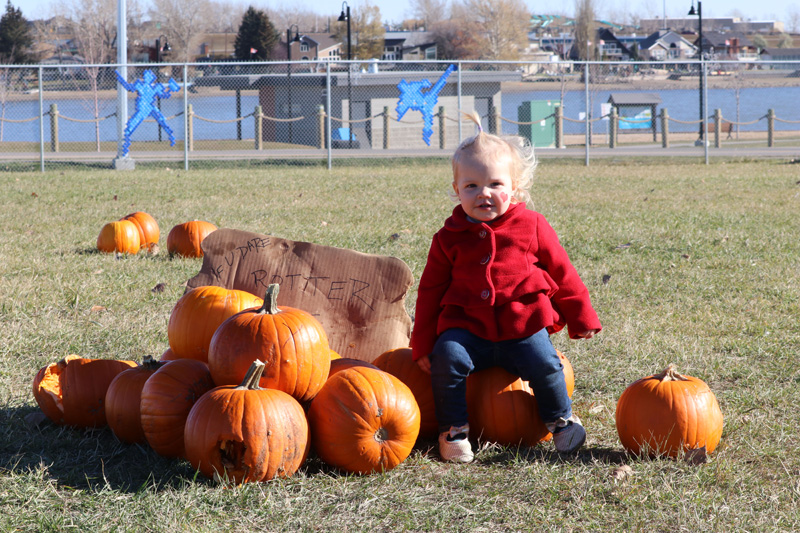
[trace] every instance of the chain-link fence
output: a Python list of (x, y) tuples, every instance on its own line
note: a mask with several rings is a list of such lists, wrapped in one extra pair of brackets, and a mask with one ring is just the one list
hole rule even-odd
[(584, 157), (608, 155), (738, 155), (795, 157), (800, 153), (800, 62), (538, 62), (315, 62), (299, 62), (96, 65), (0, 66), (0, 158), (7, 165), (46, 170), (62, 165), (91, 165), (124, 168), (146, 165), (216, 166), (224, 160), (328, 165), (367, 158), (449, 156), (461, 140), (475, 132), (461, 112), (478, 111), (485, 130), (528, 137), (541, 155)]

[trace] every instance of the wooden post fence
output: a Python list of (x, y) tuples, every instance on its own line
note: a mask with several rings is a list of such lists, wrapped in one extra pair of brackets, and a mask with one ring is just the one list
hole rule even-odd
[(661, 122), (662, 144), (662, 148), (669, 148), (669, 121), (668, 112), (666, 107), (662, 107), (661, 112)]

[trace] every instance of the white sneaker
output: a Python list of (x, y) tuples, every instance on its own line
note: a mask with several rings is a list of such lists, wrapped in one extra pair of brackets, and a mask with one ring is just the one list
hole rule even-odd
[(443, 432), (439, 435), (439, 452), (442, 459), (446, 461), (453, 462), (469, 463), (473, 460), (474, 456), (469, 439), (469, 424), (459, 427), (451, 427), (449, 431)]
[(557, 452), (564, 454), (571, 454), (577, 451), (584, 443), (586, 439), (586, 433), (578, 416), (572, 415), (565, 426), (555, 428), (553, 432), (553, 439)]

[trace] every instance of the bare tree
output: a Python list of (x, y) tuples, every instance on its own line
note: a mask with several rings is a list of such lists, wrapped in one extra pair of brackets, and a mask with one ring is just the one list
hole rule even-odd
[(479, 59), (481, 52), (481, 42), (476, 38), (479, 34), (480, 28), (476, 22), (453, 18), (435, 23), (431, 28), (437, 47), (437, 56), (441, 59), (462, 60)]
[(527, 33), (530, 16), (530, 12), (523, 0), (463, 0), (461, 12), (470, 15), (464, 15), (464, 19), (476, 21), (480, 29), (480, 38), (483, 42), (482, 59), (497, 60), (514, 60), (520, 58), (520, 52), (526, 48), (528, 43)]
[(575, 25), (573, 47), (576, 47), (576, 53), (570, 55), (581, 60), (592, 60), (596, 59), (596, 36), (595, 25), (596, 13), (594, 0), (575, 0)]
[(448, 10), (447, 8), (448, 0), (411, 0), (410, 4), (410, 8), (415, 18), (421, 20), (428, 31), (437, 23), (446, 20)]
[[(352, 53), (355, 59), (363, 59), (380, 58), (383, 52), (384, 46), (385, 29), (381, 21), (380, 9), (372, 4), (367, 0), (351, 11), (351, 36), (353, 40)], [(335, 34), (342, 42), (346, 42), (347, 36), (347, 22), (337, 22)]]
[(787, 14), (786, 19), (788, 32), (795, 34), (800, 32), (800, 7), (797, 3), (790, 5), (787, 9)]
[(209, 0), (153, 0), (153, 6), (149, 12), (152, 20), (160, 22), (162, 31), (169, 40), (172, 49), (171, 53), (173, 61), (182, 62), (192, 62), (195, 58), (199, 51), (199, 45), (203, 36), (212, 26), (212, 12)]

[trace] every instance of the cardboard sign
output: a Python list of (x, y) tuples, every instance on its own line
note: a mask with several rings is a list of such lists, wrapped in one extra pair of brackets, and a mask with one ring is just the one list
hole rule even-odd
[(188, 288), (209, 285), (241, 290), (263, 297), (269, 284), (279, 283), (278, 305), (302, 309), (316, 317), (325, 328), (331, 348), (342, 356), (371, 362), (386, 350), (409, 346), (411, 320), (404, 307), (405, 296), (413, 281), (411, 269), (399, 258), (362, 253), (350, 250), (295, 241), (233, 229), (217, 229), (202, 241), (204, 256), (201, 271), (187, 282)]

